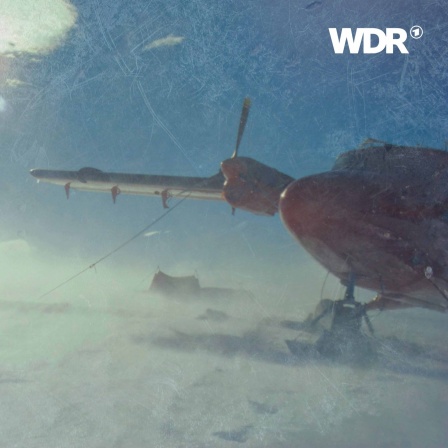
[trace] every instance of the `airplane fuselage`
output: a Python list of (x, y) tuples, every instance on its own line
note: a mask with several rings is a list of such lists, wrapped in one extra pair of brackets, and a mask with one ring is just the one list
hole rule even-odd
[[(419, 173), (395, 163), (405, 148), (396, 147), (396, 154), (379, 154), (380, 148), (373, 148), (378, 154), (379, 158), (361, 169), (350, 166), (297, 180), (291, 183), (280, 196), (279, 212), (286, 227), (311, 255), (346, 285), (351, 274), (355, 275), (357, 285), (378, 292), (386, 299), (391, 299), (409, 306), (420, 306), (443, 311), (447, 308), (448, 288), (448, 189), (444, 186), (447, 154), (441, 151), (406, 148), (420, 151), (424, 154)], [(377, 170), (383, 156), (396, 159), (386, 170)], [(436, 162), (438, 169), (431, 169), (431, 162)]]

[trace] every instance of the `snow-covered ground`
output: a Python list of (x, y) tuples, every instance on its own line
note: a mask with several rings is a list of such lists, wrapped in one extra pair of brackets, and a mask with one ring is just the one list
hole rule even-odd
[(0, 346), (0, 419), (1, 447), (233, 447), (443, 447), (448, 439), (448, 360), (446, 315), (417, 310), (371, 315), (380, 348), (378, 358), (362, 366), (314, 357), (294, 357), (287, 348), (283, 340), (295, 338), (296, 332), (281, 325), (282, 320), (299, 320), (313, 307), (310, 299), (299, 305), (291, 295), (280, 301), (259, 293), (251, 296), (218, 300), (214, 298), (165, 299), (147, 294), (150, 279), (142, 281), (142, 273), (104, 265), (95, 272), (90, 271), (44, 298), (38, 296), (78, 269), (76, 263), (55, 259), (43, 260), (22, 241), (1, 246), (1, 266), (4, 280), (1, 285), (0, 310), (1, 341)]

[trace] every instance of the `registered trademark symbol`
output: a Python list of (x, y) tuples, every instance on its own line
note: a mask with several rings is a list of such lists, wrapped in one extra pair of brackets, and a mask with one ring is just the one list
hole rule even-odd
[(416, 39), (420, 39), (422, 37), (423, 33), (423, 29), (419, 26), (413, 26), (410, 30), (410, 34), (412, 38)]

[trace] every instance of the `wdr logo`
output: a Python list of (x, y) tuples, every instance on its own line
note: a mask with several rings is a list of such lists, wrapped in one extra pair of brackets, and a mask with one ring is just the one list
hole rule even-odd
[[(329, 28), (330, 35), (335, 54), (342, 54), (347, 44), (350, 54), (358, 54), (363, 42), (363, 54), (374, 54), (379, 53), (385, 50), (387, 54), (392, 54), (395, 46), (403, 54), (409, 54), (405, 44), (407, 38), (407, 34), (406, 30), (399, 28), (387, 28), (385, 32), (376, 28), (357, 28), (354, 35), (351, 28), (342, 28), (339, 36), (336, 28)], [(423, 32), (422, 28), (418, 26), (413, 26), (410, 31), (411, 38), (418, 39), (422, 36)], [(373, 43), (372, 36), (376, 36), (376, 45)]]

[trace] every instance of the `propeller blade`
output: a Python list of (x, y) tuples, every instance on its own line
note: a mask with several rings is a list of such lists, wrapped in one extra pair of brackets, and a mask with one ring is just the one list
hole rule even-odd
[(241, 114), (239, 127), (238, 132), (236, 145), (234, 153), (233, 153), (231, 158), (234, 158), (238, 156), (238, 151), (242, 138), (247, 121), (251, 104), (251, 101), (249, 97), (245, 97)]

